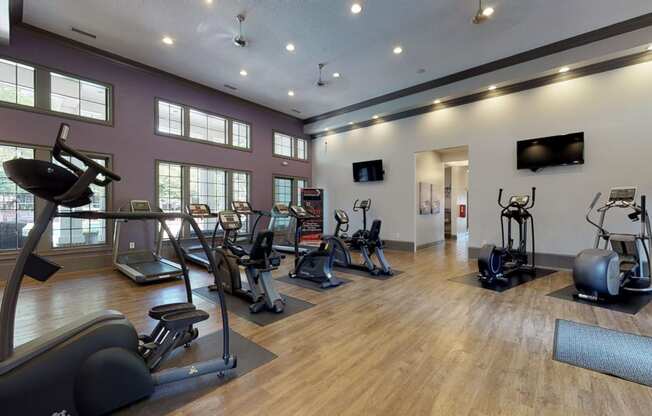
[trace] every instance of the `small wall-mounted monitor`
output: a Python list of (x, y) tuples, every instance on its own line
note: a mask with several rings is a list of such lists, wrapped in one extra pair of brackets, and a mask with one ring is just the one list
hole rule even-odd
[(517, 169), (529, 169), (535, 171), (549, 166), (570, 165), (578, 165), (584, 163), (584, 132), (578, 132), (569, 134), (519, 141), (517, 143)]
[(384, 178), (384, 172), (383, 167), (382, 160), (374, 160), (370, 161), (359, 162), (353, 163), (353, 176), (354, 182), (361, 182), (382, 181)]

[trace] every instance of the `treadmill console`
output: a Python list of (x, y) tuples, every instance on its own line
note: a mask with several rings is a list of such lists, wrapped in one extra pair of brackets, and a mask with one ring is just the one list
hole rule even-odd
[(530, 197), (527, 195), (515, 195), (510, 197), (509, 203), (510, 205), (514, 204), (520, 207), (524, 207), (529, 203)]
[(151, 207), (149, 201), (145, 200), (131, 200), (130, 202), (130, 206), (131, 212), (152, 212)]
[(609, 199), (609, 203), (617, 205), (630, 205), (634, 203), (636, 198), (637, 188), (635, 187), (618, 187), (610, 189)]
[(280, 203), (276, 203), (278, 204), (274, 204), (272, 211), (273, 216), (280, 217), (286, 217), (290, 215), (290, 211), (288, 205)]
[(233, 210), (239, 214), (244, 215), (249, 215), (254, 214), (254, 212), (252, 208), (250, 203), (247, 201), (232, 201), (232, 206)]
[(219, 212), (219, 222), (221, 226), (225, 231), (229, 231), (238, 230), (241, 228), (241, 222), (239, 214), (237, 212), (229, 210)]
[(293, 206), (290, 206), (291, 215), (299, 219), (311, 219), (315, 217), (307, 211), (303, 206), (291, 205)]
[(360, 201), (359, 205), (359, 209), (360, 208), (364, 210), (368, 209), (370, 206), (371, 201), (367, 199), (368, 200), (364, 200)]
[(347, 213), (342, 209), (336, 209), (334, 212), (334, 217), (338, 224), (344, 225), (349, 223), (349, 219)]
[(207, 217), (212, 215), (211, 212), (210, 207), (206, 204), (189, 204), (187, 207), (187, 213), (193, 217)]

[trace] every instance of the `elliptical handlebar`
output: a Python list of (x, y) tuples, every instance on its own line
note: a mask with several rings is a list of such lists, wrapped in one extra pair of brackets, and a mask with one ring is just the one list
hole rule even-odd
[(79, 176), (83, 175), (86, 172), (62, 156), (66, 154), (80, 161), (90, 169), (99, 174), (103, 175), (106, 179), (100, 180), (96, 178), (91, 181), (96, 185), (104, 187), (113, 181), (120, 181), (121, 177), (103, 166), (94, 161), (86, 155), (74, 149), (66, 144), (67, 137), (70, 129), (69, 124), (61, 123), (55, 144), (52, 151), (53, 156), (56, 160)]
[(507, 208), (507, 206), (503, 205), (502, 201), (503, 189), (504, 188), (500, 188), (499, 190), (498, 199), (498, 205), (502, 208)]
[(525, 208), (528, 209), (530, 209), (534, 207), (535, 203), (536, 191), (536, 187), (532, 187), (531, 196), (531, 200), (529, 206)]

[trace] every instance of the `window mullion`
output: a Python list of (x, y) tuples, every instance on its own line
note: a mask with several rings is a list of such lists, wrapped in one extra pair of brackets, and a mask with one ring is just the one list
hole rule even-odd
[[(182, 185), (182, 211), (185, 211), (185, 207), (187, 207), (190, 202), (190, 166), (186, 165), (181, 165)], [(191, 235), (190, 224), (184, 221), (183, 226), (181, 232), (183, 237), (187, 237)]]

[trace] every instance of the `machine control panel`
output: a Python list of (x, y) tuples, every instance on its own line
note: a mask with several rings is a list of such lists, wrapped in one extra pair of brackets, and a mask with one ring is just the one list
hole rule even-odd
[(629, 205), (634, 203), (636, 198), (637, 188), (635, 187), (617, 187), (610, 190), (609, 198), (609, 202), (613, 204), (620, 205)]
[(293, 216), (300, 219), (310, 219), (314, 217), (314, 216), (307, 211), (304, 207), (295, 205), (290, 206), (290, 210)]
[(513, 195), (515, 196), (511, 196), (509, 201), (510, 205), (514, 204), (520, 206), (520, 207), (524, 207), (529, 203), (530, 197), (527, 195)]
[(335, 209), (334, 214), (335, 219), (338, 223), (343, 225), (349, 223), (349, 219), (347, 213), (342, 209)]
[(188, 214), (194, 217), (207, 217), (212, 215), (211, 212), (210, 207), (206, 204), (190, 204), (187, 206), (187, 210)]
[(219, 213), (219, 221), (222, 228), (227, 231), (237, 230), (241, 228), (241, 222), (239, 214), (234, 211), (226, 210)]
[(254, 212), (252, 208), (250, 203), (247, 201), (232, 201), (232, 206), (233, 210), (239, 214), (244, 215), (250, 215), (254, 214)]
[(131, 212), (152, 212), (151, 207), (149, 201), (145, 200), (131, 200), (130, 203)]
[(286, 217), (290, 215), (290, 213), (288, 205), (281, 203), (275, 203), (273, 207), (272, 212), (273, 216), (284, 217)]

